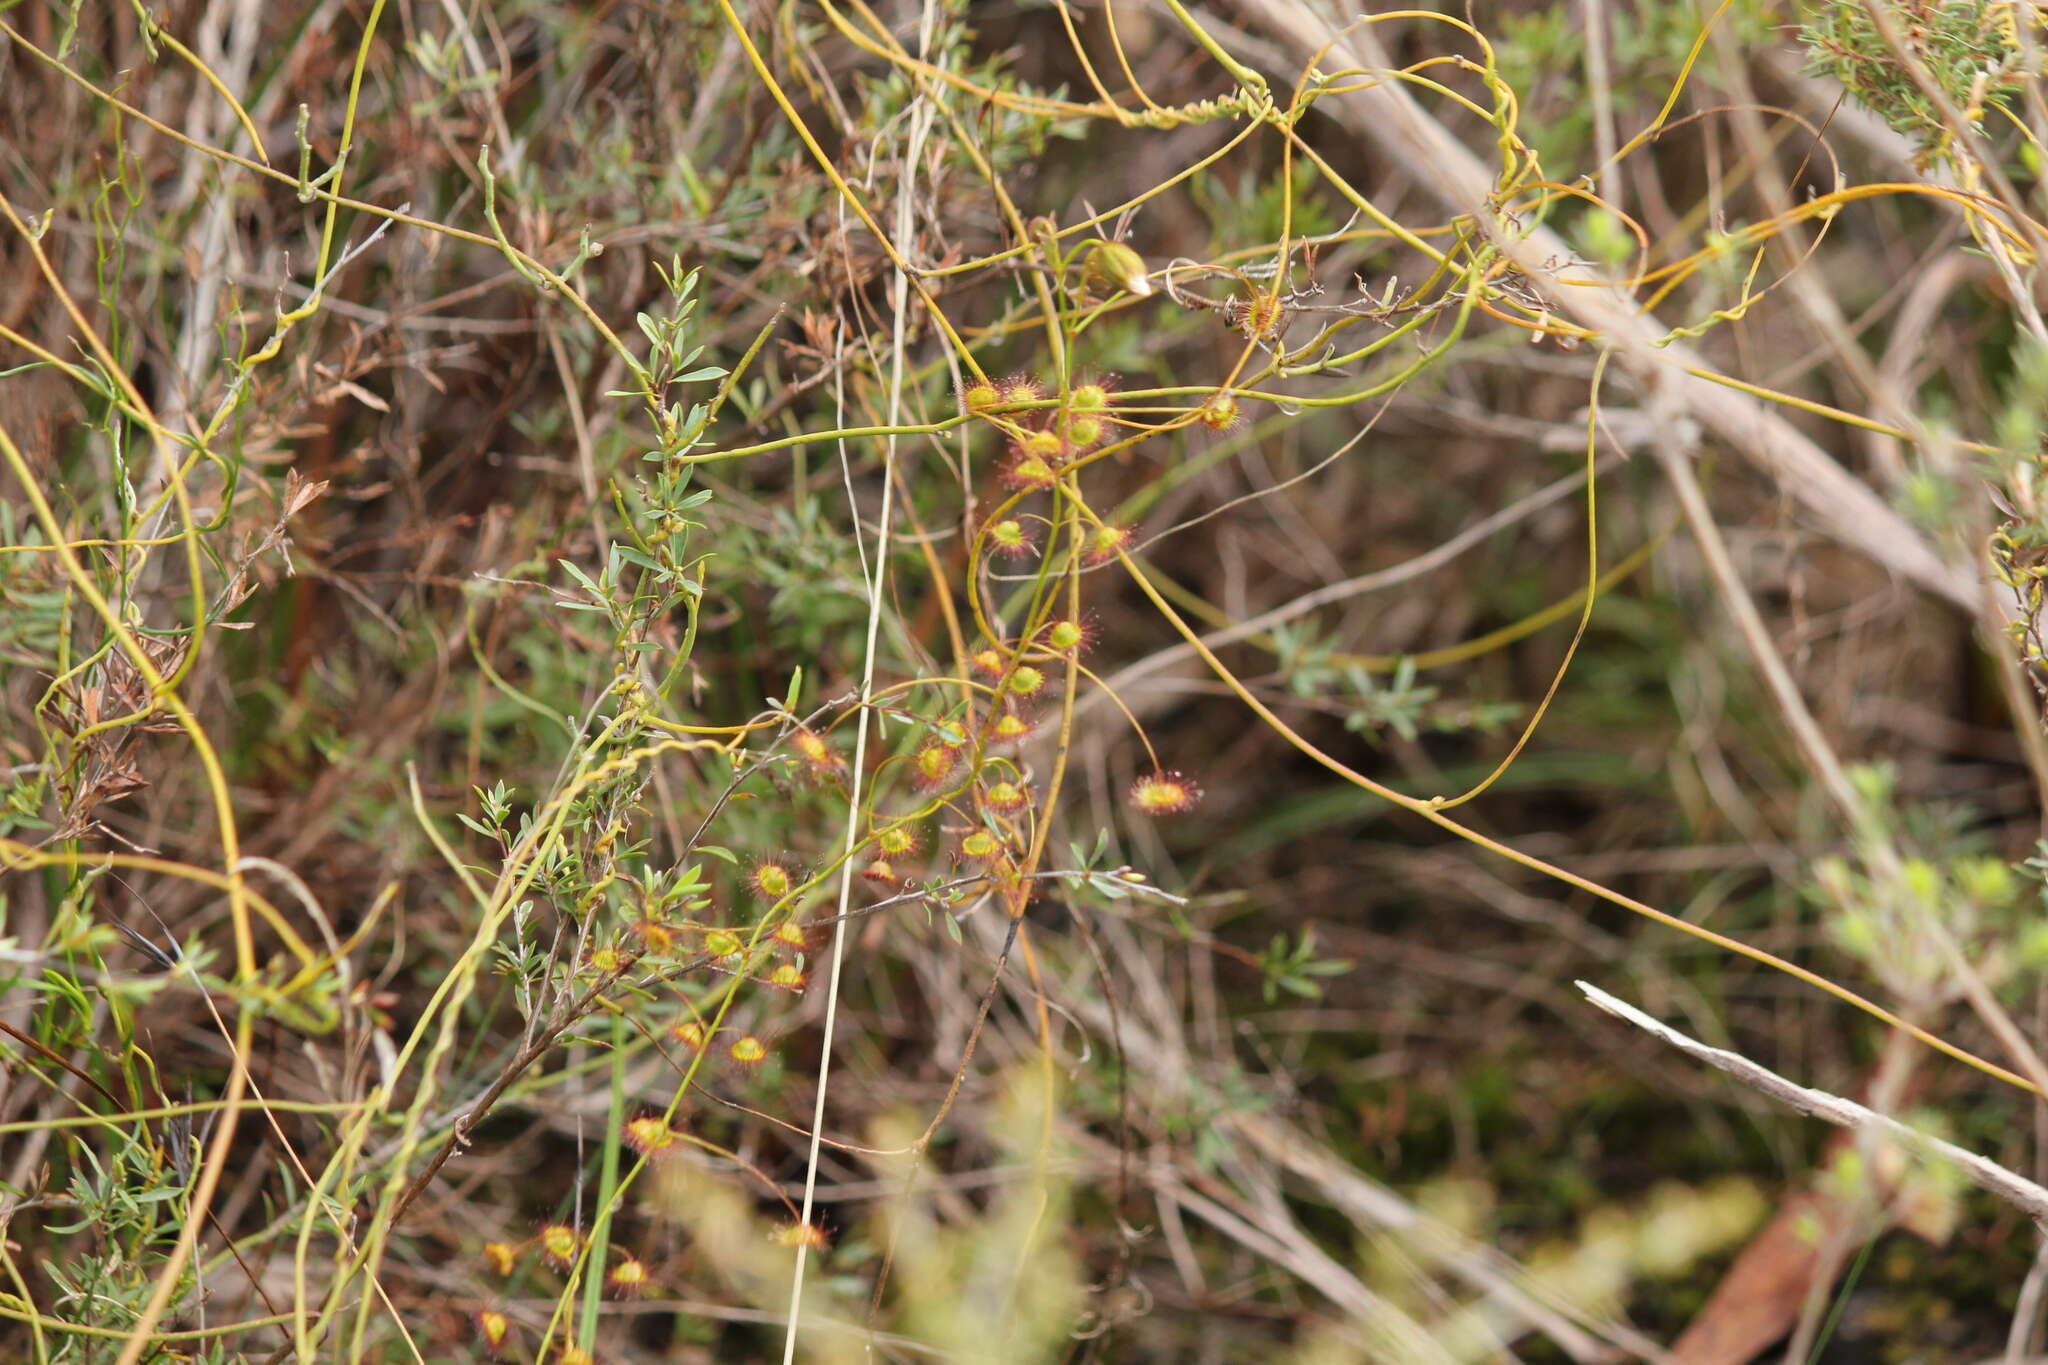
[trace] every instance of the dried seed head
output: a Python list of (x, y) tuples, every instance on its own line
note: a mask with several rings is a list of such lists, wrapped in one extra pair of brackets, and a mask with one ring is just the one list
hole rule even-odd
[(1147, 276), (1146, 264), (1142, 256), (1132, 248), (1121, 242), (1097, 241), (1090, 250), (1084, 270), (1084, 278), (1092, 285), (1111, 291), (1122, 291), (1137, 297), (1149, 296), (1154, 290)]
[(1278, 333), (1285, 318), (1285, 305), (1277, 298), (1263, 292), (1255, 292), (1250, 298), (1238, 301), (1236, 310), (1239, 329), (1249, 338), (1256, 340), (1268, 339)]

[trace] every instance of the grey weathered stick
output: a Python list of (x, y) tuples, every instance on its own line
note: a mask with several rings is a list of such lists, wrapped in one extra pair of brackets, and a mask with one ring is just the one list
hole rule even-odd
[(1939, 1159), (1956, 1167), (1975, 1184), (2019, 1209), (2048, 1231), (2048, 1189), (1992, 1161), (1849, 1100), (1797, 1084), (1739, 1054), (1703, 1044), (1584, 981), (1574, 983), (1596, 1007), (1641, 1028), (1679, 1050), (1726, 1073), (1768, 1097), (1802, 1113), (1855, 1131), (1881, 1133), (1920, 1155)]

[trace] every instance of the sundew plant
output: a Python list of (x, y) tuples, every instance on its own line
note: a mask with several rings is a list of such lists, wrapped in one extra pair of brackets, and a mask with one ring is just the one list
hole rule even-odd
[(1534, 0), (1364, 12), (1307, 0), (980, 0), (0, 1), (0, 1359), (52, 1362), (1295, 1361), (2026, 1359), (2041, 1348), (2048, 1283), (2038, 1106), (2048, 1094), (2048, 732), (2042, 12), (2016, 0)]

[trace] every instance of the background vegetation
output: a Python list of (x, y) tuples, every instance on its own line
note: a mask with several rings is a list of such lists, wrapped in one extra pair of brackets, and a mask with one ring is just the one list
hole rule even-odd
[[(2041, 1349), (2048, 948), (2043, 922), (2044, 440), (2042, 13), (2023, 0), (1539, 0), (1370, 15), (1301, 0), (1090, 2), (5, 0), (0, 33), (0, 1357), (37, 1361), (1380, 1360), (2025, 1360)], [(1828, 1127), (1755, 1065), (1910, 1125)], [(1581, 980), (1718, 1049), (1727, 1076), (1574, 986)]]

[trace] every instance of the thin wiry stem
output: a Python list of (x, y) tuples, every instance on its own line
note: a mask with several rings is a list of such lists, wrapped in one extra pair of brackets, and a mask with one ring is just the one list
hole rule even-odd
[[(890, 435), (883, 445), (884, 485), (873, 554), (866, 563), (868, 607), (854, 757), (850, 774), (843, 861), (840, 870), (815, 1097), (800, 1216), (800, 1233), (812, 1225), (843, 965), (847, 915), (854, 873), (853, 854), (860, 838), (861, 801), (874, 708), (865, 704), (873, 692), (878, 636), (886, 590), (896, 482), (896, 438)], [(892, 288), (891, 376), (888, 387), (887, 426), (898, 425), (903, 394), (910, 284), (909, 270), (898, 266)], [(913, 192), (923, 143), (932, 117), (928, 101), (920, 100), (914, 110), (898, 190), (896, 237), (907, 248), (913, 233)], [(802, 1317), (802, 1295), (809, 1250), (806, 1236), (798, 1235), (783, 1352), (784, 1365), (794, 1362)], [(928, 53), (936, 15), (933, 0), (926, 0), (920, 31), (920, 54)], [(849, 511), (858, 537), (858, 509), (849, 498)], [(847, 459), (843, 442), (839, 448), (843, 466)]]

